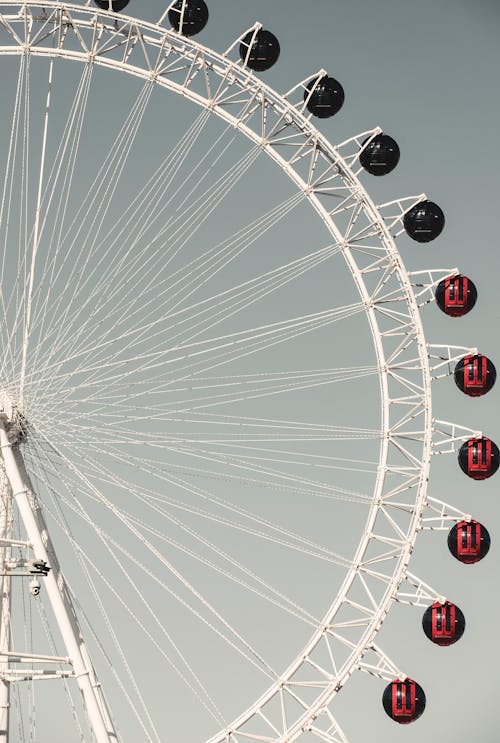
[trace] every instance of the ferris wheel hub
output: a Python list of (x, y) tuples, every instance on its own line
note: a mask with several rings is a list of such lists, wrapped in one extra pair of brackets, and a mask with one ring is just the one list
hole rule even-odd
[(0, 417), (4, 423), (10, 443), (17, 443), (25, 437), (27, 433), (27, 426), (26, 419), (19, 409), (17, 404), (6, 390), (0, 390)]

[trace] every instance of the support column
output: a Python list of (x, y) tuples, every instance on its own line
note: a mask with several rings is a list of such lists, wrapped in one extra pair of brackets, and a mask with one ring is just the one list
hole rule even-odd
[(33, 546), (35, 557), (46, 561), (51, 570), (42, 580), (50, 602), (75, 675), (76, 681), (82, 694), (90, 725), (97, 743), (116, 743), (117, 737), (107, 709), (102, 691), (91, 663), (89, 654), (80, 631), (76, 615), (47, 528), (40, 506), (25, 468), (18, 444), (9, 442), (5, 419), (0, 416), (0, 449), (4, 460), (5, 470), (12, 492), (12, 496), (17, 506), (29, 540)]
[[(7, 575), (1, 576), (0, 602), (0, 654), (10, 651), (11, 629), (11, 577)], [(6, 473), (2, 463), (0, 463), (0, 538), (7, 540), (12, 538), (12, 493)], [(8, 743), (9, 735), (10, 681), (0, 679), (0, 743)], [(0, 548), (0, 565), (4, 565), (9, 562), (11, 555), (11, 546), (4, 543)], [(9, 667), (9, 659), (7, 655), (4, 660), (0, 661), (0, 674), (8, 673)]]

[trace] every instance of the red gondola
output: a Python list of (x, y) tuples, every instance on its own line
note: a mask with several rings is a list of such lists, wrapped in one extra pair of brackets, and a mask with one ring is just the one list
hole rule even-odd
[(465, 628), (465, 619), (461, 610), (455, 605), (447, 601), (443, 603), (436, 602), (427, 608), (423, 616), (422, 621), (423, 629), (427, 637), (434, 643), (440, 646), (448, 646), (458, 641), (463, 635)]
[(410, 678), (402, 680), (396, 680), (392, 682), (385, 688), (382, 701), (384, 709), (389, 716), (395, 721), (401, 724), (407, 724), (412, 722), (421, 716), (425, 708), (426, 701), (425, 694), (420, 685)]
[(494, 364), (485, 356), (481, 354), (475, 354), (463, 357), (457, 364), (454, 371), (454, 376), (455, 382), (461, 391), (472, 397), (482, 396), (491, 390), (495, 383), (496, 379), (496, 370)]
[(500, 453), (498, 448), (493, 441), (486, 437), (480, 438), (472, 438), (466, 441), (460, 448), (458, 456), (459, 465), (463, 472), (473, 479), (478, 480), (484, 480), (495, 474), (498, 469), (500, 462)]
[(437, 286), (435, 292), (436, 303), (443, 312), (452, 317), (460, 317), (468, 313), (474, 306), (477, 300), (477, 290), (473, 282), (466, 276), (460, 274), (443, 279)]
[(453, 526), (448, 535), (448, 547), (453, 556), (462, 563), (467, 564), (472, 564), (477, 562), (484, 558), (488, 552), (491, 544), (490, 536), (486, 528), (477, 521), (471, 520), (470, 522), (466, 521), (461, 521)]

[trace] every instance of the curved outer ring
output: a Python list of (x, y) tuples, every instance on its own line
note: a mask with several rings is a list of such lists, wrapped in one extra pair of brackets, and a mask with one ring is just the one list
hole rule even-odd
[[(142, 45), (155, 52), (167, 46), (193, 66), (202, 56), (204, 64), (222, 80), (228, 80), (242, 91), (252, 92), (255, 100), (262, 101), (297, 131), (313, 138), (326, 161), (339, 166), (340, 177), (378, 232), (381, 243), (397, 277), (411, 321), (408, 335), (413, 337), (417, 348), (416, 361), (422, 392), (424, 425), (419, 433), (421, 442), (420, 473), (410, 520), (393, 572), (382, 599), (349, 658), (335, 675), (321, 685), (317, 699), (275, 739), (281, 741), (295, 741), (308, 725), (316, 718), (359, 665), (367, 648), (371, 646), (404, 578), (419, 526), (426, 496), (431, 453), (431, 381), (427, 348), (418, 309), (409, 278), (391, 234), (375, 204), (340, 154), (300, 111), (247, 70), (225, 57), (158, 25), (120, 16), (123, 32), (132, 29), (140, 35)], [(160, 73), (88, 51), (75, 51), (65, 46), (64, 39), (58, 47), (30, 44), (28, 27), (47, 22), (51, 12), (60, 28), (86, 31), (99, 28), (100, 40), (107, 34), (112, 38), (117, 36), (117, 15), (92, 8), (60, 3), (50, 0), (41, 4), (4, 0), (0, 5), (0, 22), (16, 43), (0, 46), (0, 54), (16, 55), (24, 53), (92, 62), (107, 67), (118, 69), (144, 79), (154, 79), (157, 84), (182, 94), (196, 104), (211, 110), (264, 150), (304, 193), (337, 241), (343, 241), (343, 236), (315, 191), (269, 141), (217, 102), (173, 81)], [(345, 245), (344, 256), (366, 309), (378, 362), (381, 394), (382, 434), (378, 473), (372, 502), (364, 533), (352, 565), (336, 598), (307, 645), (276, 682), (250, 707), (226, 729), (211, 737), (209, 743), (235, 740), (234, 735), (277, 694), (282, 692), (322, 639), (348, 595), (373, 536), (372, 532), (382, 503), (391, 434), (391, 402), (389, 392), (389, 369), (375, 305), (372, 301), (361, 271), (349, 246)], [(15, 35), (16, 22), (28, 35), (28, 40), (22, 43), (22, 33)]]

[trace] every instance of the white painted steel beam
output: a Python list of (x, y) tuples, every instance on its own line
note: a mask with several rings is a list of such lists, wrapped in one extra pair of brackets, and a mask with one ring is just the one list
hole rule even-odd
[(89, 659), (70, 597), (50, 539), (45, 521), (25, 467), (18, 445), (10, 441), (7, 432), (6, 421), (0, 417), (0, 447), (7, 476), (15, 503), (37, 558), (45, 561), (52, 569), (42, 581), (54, 613), (78, 685), (82, 694), (90, 725), (97, 743), (116, 743), (117, 736), (107, 710), (102, 692)]

